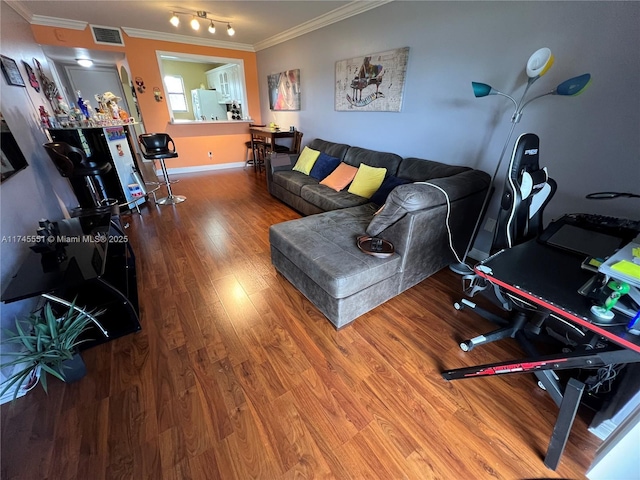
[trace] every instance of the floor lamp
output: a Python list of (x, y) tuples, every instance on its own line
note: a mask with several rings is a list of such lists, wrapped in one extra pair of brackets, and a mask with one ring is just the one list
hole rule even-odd
[(549, 95), (574, 96), (581, 94), (590, 82), (591, 77), (588, 73), (568, 79), (561, 83), (553, 90), (533, 97), (525, 102), (525, 97), (533, 83), (545, 74), (553, 66), (554, 58), (549, 48), (544, 47), (538, 50), (532, 54), (527, 63), (526, 68), (528, 79), (526, 87), (519, 101), (508, 95), (495, 89), (489, 85), (482, 83), (472, 82), (473, 91), (476, 98), (492, 95), (499, 95), (507, 98), (513, 102), (515, 108), (511, 120), (511, 127), (496, 166), (470, 239), (461, 262), (450, 265), (450, 269), (458, 274), (465, 275), (472, 273), (473, 269), (466, 264), (467, 257), (473, 245), (488, 204), (493, 194), (493, 186), (516, 125), (520, 121), (524, 108), (536, 99)]

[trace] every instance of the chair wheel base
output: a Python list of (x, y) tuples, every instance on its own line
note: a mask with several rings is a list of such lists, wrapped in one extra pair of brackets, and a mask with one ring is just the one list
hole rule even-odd
[(181, 195), (174, 195), (162, 198), (156, 200), (156, 203), (160, 205), (172, 205), (184, 202), (186, 199), (186, 197)]
[(461, 342), (459, 345), (460, 349), (463, 351), (468, 352), (472, 350), (474, 346), (474, 344), (472, 341), (468, 340), (467, 341)]

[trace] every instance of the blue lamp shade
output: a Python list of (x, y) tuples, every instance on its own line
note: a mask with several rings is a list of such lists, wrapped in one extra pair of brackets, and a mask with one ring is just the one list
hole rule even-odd
[(591, 75), (587, 73), (567, 80), (558, 85), (555, 92), (557, 95), (568, 96), (574, 96), (578, 95), (584, 91), (591, 82)]
[(479, 98), (490, 95), (492, 90), (491, 86), (483, 83), (473, 82), (472, 83), (473, 90), (475, 97)]

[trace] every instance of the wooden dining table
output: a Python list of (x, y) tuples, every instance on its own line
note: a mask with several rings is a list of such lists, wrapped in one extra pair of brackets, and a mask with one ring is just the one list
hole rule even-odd
[[(275, 138), (293, 138), (295, 135), (295, 131), (275, 129), (268, 127), (249, 126), (251, 138), (251, 148), (255, 156), (256, 146), (255, 142), (260, 139), (262, 139), (266, 145), (266, 153), (270, 152), (275, 144)], [(261, 161), (254, 161), (254, 168), (258, 169), (263, 160)]]

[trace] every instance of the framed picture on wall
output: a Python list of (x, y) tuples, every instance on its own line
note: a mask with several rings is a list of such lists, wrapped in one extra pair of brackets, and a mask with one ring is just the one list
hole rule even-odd
[(26, 87), (25, 83), (18, 68), (18, 66), (14, 60), (10, 58), (0, 54), (0, 63), (2, 71), (6, 80), (9, 85), (12, 85)]
[(269, 103), (271, 111), (295, 111), (300, 110), (300, 70), (296, 69), (269, 75), (268, 76)]
[(362, 56), (336, 62), (335, 79), (335, 111), (378, 111), (397, 112), (401, 111), (404, 86), (408, 59), (409, 47), (396, 49)]
[(34, 88), (36, 92), (40, 92), (40, 85), (32, 68), (29, 64), (23, 60), (22, 62), (27, 73), (28, 78), (30, 85)]

